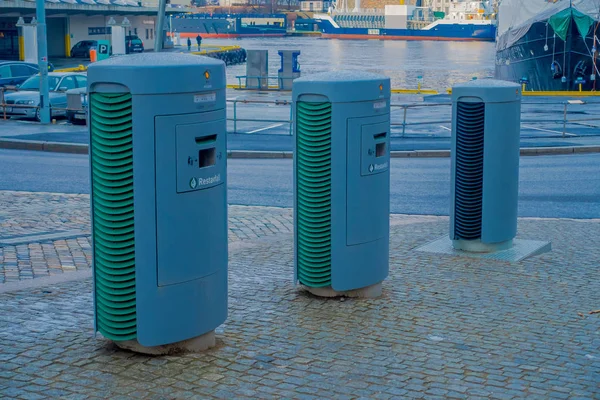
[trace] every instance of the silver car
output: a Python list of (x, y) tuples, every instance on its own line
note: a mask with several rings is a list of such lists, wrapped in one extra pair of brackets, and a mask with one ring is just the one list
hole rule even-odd
[[(40, 79), (40, 75), (35, 75), (26, 80), (23, 84), (19, 86), (17, 92), (7, 93), (4, 96), (5, 107), (0, 106), (0, 114), (5, 113), (9, 116), (40, 119), (40, 97), (39, 93)], [(67, 100), (66, 90), (83, 87), (87, 87), (87, 76), (82, 73), (58, 73), (54, 72), (48, 74), (49, 91), (51, 118), (57, 116), (66, 116)]]
[(69, 122), (73, 124), (86, 124), (88, 99), (87, 92), (87, 87), (82, 87), (84, 88), (71, 89), (66, 92), (67, 94), (68, 110), (66, 115)]

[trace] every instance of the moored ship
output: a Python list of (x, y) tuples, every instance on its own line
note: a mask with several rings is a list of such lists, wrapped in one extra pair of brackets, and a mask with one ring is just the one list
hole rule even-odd
[(172, 17), (171, 22), (171, 28), (174, 33), (179, 34), (180, 38), (190, 37), (195, 38), (198, 34), (203, 38), (227, 38), (250, 37), (282, 37), (286, 35), (286, 14), (180, 14)]
[(496, 26), (492, 10), (488, 2), (476, 1), (453, 2), (449, 14), (439, 19), (439, 14), (427, 7), (419, 7), (412, 5), (385, 5), (385, 9), (369, 10), (360, 9), (360, 0), (355, 0), (355, 7), (349, 11), (344, 0), (338, 0), (328, 14), (315, 15), (314, 19), (318, 22), (323, 38), (352, 39), (414, 40), (457, 41), (494, 41), (496, 33)]
[(600, 12), (600, 0), (503, 0), (500, 5), (498, 16), (498, 35), (496, 47), (496, 57), (495, 74), (496, 78), (526, 84), (526, 90), (545, 91), (560, 91), (597, 90), (597, 80), (600, 75), (598, 63)]

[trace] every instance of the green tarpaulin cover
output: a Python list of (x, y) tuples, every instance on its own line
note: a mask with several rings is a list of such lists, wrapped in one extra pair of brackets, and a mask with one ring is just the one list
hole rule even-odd
[(579, 32), (585, 38), (589, 32), (591, 27), (594, 23), (594, 20), (590, 17), (571, 7), (564, 10), (556, 14), (549, 19), (549, 23), (554, 30), (557, 36), (566, 41), (566, 39), (571, 20), (574, 19)]

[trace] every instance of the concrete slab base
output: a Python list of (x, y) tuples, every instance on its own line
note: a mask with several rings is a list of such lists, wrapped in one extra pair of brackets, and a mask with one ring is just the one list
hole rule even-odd
[(135, 352), (150, 355), (163, 355), (187, 353), (199, 352), (204, 351), (215, 346), (216, 342), (215, 331), (211, 331), (203, 335), (193, 338), (175, 343), (165, 345), (149, 347), (143, 346), (136, 340), (114, 342), (118, 347)]
[(479, 240), (452, 240), (453, 247), (457, 250), (461, 250), (466, 252), (479, 253), (492, 253), (496, 252), (510, 249), (513, 247), (514, 243), (513, 239), (507, 241), (498, 243), (490, 244), (484, 243)]
[(376, 298), (382, 295), (382, 282), (363, 288), (356, 289), (347, 291), (337, 291), (330, 287), (314, 288), (300, 285), (301, 289), (307, 291), (312, 294), (319, 297), (326, 297), (330, 298), (339, 297), (362, 298)]
[(513, 246), (509, 248), (486, 253), (480, 252), (473, 252), (457, 249), (453, 246), (453, 242), (448, 236), (444, 236), (420, 247), (415, 251), (449, 255), (476, 258), (512, 262), (519, 262), (529, 257), (539, 255), (543, 253), (551, 251), (551, 242), (517, 239), (513, 239)]

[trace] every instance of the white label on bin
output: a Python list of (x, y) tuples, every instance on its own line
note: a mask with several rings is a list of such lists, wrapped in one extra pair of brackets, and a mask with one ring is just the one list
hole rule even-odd
[(200, 187), (218, 183), (221, 182), (221, 174), (217, 174), (211, 177), (207, 178), (198, 177), (198, 186)]
[(387, 103), (385, 100), (383, 101), (379, 101), (374, 103), (374, 109), (378, 109), (385, 108)]
[(374, 169), (376, 171), (377, 171), (389, 168), (388, 167), (388, 162), (381, 164), (375, 164)]
[(210, 93), (194, 95), (194, 103), (198, 103), (215, 102), (216, 100), (216, 95), (215, 91)]

